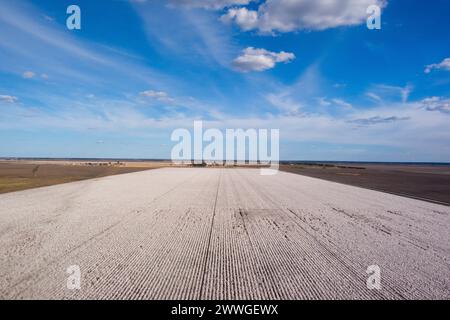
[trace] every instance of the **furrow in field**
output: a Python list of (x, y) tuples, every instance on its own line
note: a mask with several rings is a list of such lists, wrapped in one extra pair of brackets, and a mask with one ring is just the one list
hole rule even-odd
[(262, 275), (255, 269), (257, 257), (254, 254), (239, 211), (234, 208), (238, 194), (234, 188), (233, 182), (228, 171), (223, 176), (219, 192), (219, 196), (216, 207), (216, 215), (212, 232), (211, 241), (210, 259), (206, 270), (205, 285), (205, 289), (202, 298), (211, 299), (259, 299), (264, 298), (260, 291)]
[[(7, 295), (3, 291), (13, 292), (20, 291), (20, 287), (29, 287), (27, 283), (35, 281), (47, 266), (59, 260), (105, 234), (124, 221), (132, 218), (146, 207), (151, 206), (152, 202), (177, 186), (182, 181), (192, 177), (193, 172), (187, 172), (169, 181), (160, 178), (171, 174), (156, 171), (151, 171), (97, 179), (96, 184), (98, 188), (90, 188), (92, 181), (86, 181), (71, 183), (64, 185), (13, 193), (0, 196), (0, 203), (11, 204), (0, 211), (0, 217), (9, 227), (9, 232), (2, 235), (0, 241), (2, 253), (0, 257), (1, 261), (0, 278), (0, 296)], [(73, 190), (76, 184), (76, 196), (71, 192), (68, 201), (66, 189)], [(79, 185), (87, 185), (83, 192), (79, 189)], [(155, 180), (159, 182), (159, 187), (155, 188), (154, 184)], [(29, 209), (30, 203), (34, 204), (34, 210)], [(69, 201), (71, 205), (62, 206), (61, 202), (67, 204)], [(14, 204), (10, 203), (12, 198), (17, 200)], [(24, 217), (24, 213), (28, 214), (29, 221)], [(45, 202), (37, 200), (42, 198), (46, 198)], [(10, 218), (17, 214), (18, 218)], [(120, 182), (125, 183), (125, 187)]]
[[(163, 169), (104, 178), (8, 194), (0, 195), (0, 298), (133, 299), (343, 299), (450, 298), (450, 209), (443, 206), (311, 178), (281, 172), (274, 176), (259, 176), (259, 170), (247, 169)], [(381, 266), (381, 291), (366, 288), (367, 267), (374, 264)], [(66, 268), (71, 265), (80, 265), (82, 290), (68, 290)]]
[[(264, 179), (263, 177), (251, 176), (246, 175), (244, 171), (239, 171), (240, 177), (239, 181), (249, 186), (257, 184), (259, 188), (254, 190), (258, 197), (266, 202), (266, 207), (270, 207), (274, 208), (266, 216), (267, 222), (272, 224), (283, 233), (288, 247), (294, 243), (299, 243), (295, 248), (286, 250), (292, 254), (301, 247), (304, 251), (300, 253), (300, 258), (318, 262), (313, 264), (309, 263), (302, 265), (301, 259), (297, 262), (293, 261), (292, 265), (297, 265), (299, 269), (297, 273), (302, 272), (306, 274), (315, 274), (316, 278), (310, 277), (304, 281), (315, 283), (324, 282), (317, 287), (324, 287), (330, 298), (376, 297), (380, 295), (375, 292), (369, 292), (365, 286), (365, 269), (360, 270), (342, 260), (338, 255), (322, 246), (304, 229), (296, 223), (286, 210), (275, 201), (270, 194), (263, 192), (263, 184), (251, 181), (253, 177)], [(316, 297), (313, 291), (308, 297)], [(277, 234), (272, 229), (269, 234)], [(262, 242), (270, 244), (271, 240)], [(303, 291), (308, 290), (305, 285)], [(317, 280), (317, 275), (321, 276)], [(254, 214), (255, 218), (259, 215)], [(309, 269), (313, 271), (305, 271)]]
[[(447, 208), (433, 204), (424, 204), (433, 206), (425, 212), (422, 208), (423, 204), (415, 200), (407, 199), (410, 204), (408, 212), (403, 207), (403, 198), (400, 206), (395, 202), (386, 202), (380, 201), (380, 193), (367, 190), (334, 184), (332, 189), (337, 186), (341, 188), (341, 193), (335, 190), (324, 197), (317, 190), (329, 184), (317, 179), (305, 178), (313, 181), (303, 186), (295, 181), (290, 175), (281, 174), (279, 179), (273, 179), (270, 188), (264, 184), (260, 184), (262, 189), (269, 197), (273, 195), (273, 190), (280, 190), (276, 195), (277, 201), (287, 207), (296, 208), (287, 211), (294, 213), (299, 224), (303, 225), (320, 242), (348, 262), (352, 262), (357, 268), (361, 269), (373, 264), (379, 265), (383, 271), (384, 293), (391, 292), (391, 296), (406, 297), (432, 297), (445, 296), (449, 293), (448, 286), (449, 265), (444, 253), (444, 258), (437, 256), (435, 251), (440, 246), (432, 246), (433, 250), (425, 250), (404, 240), (405, 236), (401, 232), (406, 219), (401, 218), (378, 222), (380, 214), (389, 210), (408, 215), (417, 216), (421, 211), (428, 216), (435, 210), (448, 210)], [(417, 221), (416, 227), (413, 232), (415, 236), (420, 238), (422, 233), (418, 232), (417, 228), (432, 230), (424, 218), (425, 222)], [(346, 201), (347, 194), (352, 197), (359, 193), (366, 194), (360, 200)], [(427, 234), (428, 238), (420, 240), (427, 243), (433, 243)], [(448, 235), (444, 230), (440, 229), (437, 234)], [(253, 174), (251, 179), (258, 179)], [(418, 207), (410, 206), (417, 203)], [(426, 285), (431, 282), (433, 286)], [(441, 225), (446, 223), (441, 220)], [(389, 225), (390, 230), (384, 225)]]
[[(168, 192), (159, 199), (150, 202), (146, 205), (142, 205), (145, 196), (141, 201), (142, 208), (134, 212), (130, 219), (123, 220), (106, 234), (68, 253), (62, 257), (57, 258), (21, 283), (13, 289), (8, 289), (9, 293), (19, 294), (23, 291), (27, 292), (29, 287), (49, 288), (56, 287), (59, 292), (56, 296), (64, 295), (68, 293), (65, 287), (67, 275), (65, 271), (68, 266), (76, 264), (81, 266), (84, 273), (86, 286), (81, 296), (90, 295), (91, 290), (96, 297), (96, 291), (89, 288), (94, 287), (100, 279), (108, 279), (108, 273), (102, 269), (102, 265), (107, 265), (106, 269), (116, 274), (111, 277), (119, 281), (123, 278), (117, 277), (117, 269), (123, 269), (127, 273), (130, 256), (135, 252), (139, 253), (139, 250), (153, 244), (146, 239), (140, 239), (145, 233), (146, 228), (150, 231), (155, 225), (161, 234), (167, 225), (169, 229), (175, 228), (174, 233), (183, 229), (179, 224), (182, 220), (179, 215), (156, 215), (160, 221), (155, 221), (154, 208), (160, 208), (167, 203), (166, 198), (172, 198), (168, 203), (176, 203), (175, 198), (180, 198), (176, 192)], [(191, 175), (189, 181), (193, 182), (194, 186), (201, 186), (201, 188), (195, 187), (191, 189), (187, 187), (187, 191), (192, 189), (191, 193), (182, 192), (185, 198), (179, 200), (188, 205), (198, 204), (197, 199), (203, 198), (209, 185), (205, 179), (198, 175), (196, 180)], [(165, 248), (169, 239), (165, 239), (158, 248)], [(186, 209), (182, 208), (173, 212), (184, 213)], [(59, 281), (53, 281), (54, 275), (59, 275)], [(41, 289), (40, 296), (46, 296), (45, 290)], [(56, 292), (48, 289), (51, 297)], [(138, 227), (140, 231), (134, 230), (131, 226)], [(47, 287), (42, 281), (48, 281)], [(70, 296), (78, 292), (69, 292)], [(182, 189), (187, 186), (183, 185), (178, 187)], [(39, 286), (33, 285), (39, 282)], [(210, 176), (209, 180), (215, 179)]]

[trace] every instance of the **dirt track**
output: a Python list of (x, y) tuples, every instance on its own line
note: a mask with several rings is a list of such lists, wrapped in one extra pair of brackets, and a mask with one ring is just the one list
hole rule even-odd
[[(157, 299), (337, 299), (350, 298), (375, 299), (450, 298), (450, 208), (439, 205), (283, 172), (273, 176), (260, 176), (258, 170), (244, 169), (168, 169), (146, 171), (0, 195), (0, 298)], [(82, 273), (81, 290), (68, 290), (66, 268), (72, 265), (79, 265)], [(378, 265), (381, 269), (381, 290), (369, 290), (366, 286), (368, 265)]]

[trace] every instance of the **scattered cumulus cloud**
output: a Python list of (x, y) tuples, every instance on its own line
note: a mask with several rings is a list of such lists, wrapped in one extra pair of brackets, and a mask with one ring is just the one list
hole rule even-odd
[(258, 11), (249, 10), (246, 8), (233, 8), (228, 10), (228, 12), (221, 17), (221, 21), (225, 23), (229, 23), (234, 22), (244, 31), (248, 31), (257, 28), (259, 23), (258, 16)]
[(295, 54), (282, 51), (278, 53), (269, 51), (265, 49), (260, 49), (249, 47), (243, 50), (242, 54), (233, 61), (233, 65), (235, 69), (241, 72), (259, 71), (263, 71), (274, 68), (277, 63), (288, 63), (295, 59)]
[[(425, 154), (423, 147), (433, 146), (434, 155), (441, 157), (450, 140), (448, 126), (450, 114), (450, 99), (443, 97), (433, 97), (413, 102), (408, 102), (412, 86), (392, 86), (370, 87), (365, 96), (381, 102), (369, 110), (350, 99), (355, 108), (336, 108), (340, 103), (343, 107), (349, 98), (341, 93), (335, 95), (343, 99), (333, 99), (328, 90), (322, 89), (320, 75), (315, 82), (314, 72), (289, 90), (292, 96), (286, 94), (267, 96), (271, 89), (278, 93), (283, 82), (274, 82), (257, 92), (246, 91), (248, 87), (234, 82), (252, 98), (257, 96), (267, 98), (271, 105), (261, 105), (255, 100), (254, 105), (265, 109), (260, 113), (248, 114), (246, 101), (239, 101), (238, 110), (224, 108), (214, 119), (192, 102), (192, 110), (198, 110), (197, 114), (165, 108), (163, 112), (149, 115), (141, 106), (142, 99), (135, 99), (135, 93), (130, 101), (104, 101), (100, 96), (94, 100), (80, 99), (76, 104), (56, 102), (44, 95), (36, 97), (30, 92), (23, 92), (18, 103), (18, 98), (10, 95), (0, 95), (0, 102), (17, 104), (5, 109), (0, 121), (0, 128), (57, 128), (63, 130), (98, 130), (124, 132), (153, 128), (162, 129), (192, 125), (192, 121), (201, 117), (210, 119), (211, 126), (234, 127), (238, 126), (283, 128), (283, 135), (302, 141), (372, 144), (403, 147), (407, 145), (418, 153)], [(202, 37), (194, 39), (200, 51), (212, 56), (217, 51), (221, 60), (227, 65), (233, 58), (236, 69), (243, 72), (268, 70), (275, 67), (277, 63), (292, 61), (296, 57), (290, 53), (276, 53), (263, 49), (247, 48), (236, 58), (236, 47), (231, 47), (229, 56), (221, 57), (229, 29), (217, 22), (217, 16), (223, 14), (222, 20), (237, 24), (243, 30), (253, 30), (270, 33), (303, 30), (318, 30), (349, 25), (365, 21), (356, 17), (365, 15), (365, 0), (354, 1), (346, 0), (337, 1), (329, 0), (304, 1), (300, 0), (260, 0), (247, 7), (249, 0), (178, 0), (170, 0), (167, 2), (194, 8), (217, 9), (222, 11), (213, 13), (200, 10), (176, 10), (163, 6), (170, 12), (178, 11), (194, 22), (188, 32), (205, 33)], [(98, 51), (94, 43), (77, 41), (56, 30), (36, 26), (34, 17), (39, 15), (30, 14), (30, 19), (19, 19), (9, 11), (1, 10), (6, 21), (27, 37), (11, 35), (7, 39), (24, 39), (22, 47), (31, 48), (26, 52), (40, 60), (31, 66), (26, 56), (22, 58), (23, 64), (35, 72), (28, 71), (23, 74), (24, 78), (47, 78), (38, 70), (44, 70), (50, 74), (52, 80), (58, 78), (58, 72), (75, 74), (79, 71), (95, 82), (108, 77), (97, 72), (100, 67), (111, 67), (121, 75), (120, 79), (126, 86), (116, 86), (110, 91), (116, 93), (128, 89), (131, 83), (133, 87), (158, 88), (169, 92), (149, 90), (139, 93), (146, 102), (150, 100), (169, 102), (174, 101), (170, 94), (186, 92), (177, 86), (180, 82), (150, 70), (147, 66), (135, 63), (103, 49)], [(52, 108), (33, 109), (25, 104), (28, 95)], [(440, 63), (427, 66), (428, 72), (439, 69), (448, 70), (448, 58)], [(54, 70), (50, 62), (67, 57), (63, 64), (70, 70)], [(159, 26), (169, 24), (165, 14), (154, 27), (154, 33), (161, 33)], [(182, 42), (184, 34), (172, 41), (184, 51)], [(222, 32), (210, 33), (211, 26), (224, 31), (225, 37), (218, 37)], [(166, 40), (177, 34), (169, 30), (161, 37)], [(317, 104), (307, 105), (311, 100), (331, 109), (319, 110)], [(352, 5), (355, 12), (346, 15), (344, 11)], [(135, 2), (154, 2), (151, 0), (129, 0)], [(42, 47), (49, 48), (49, 52), (36, 50)], [(333, 88), (341, 88), (346, 85), (334, 84)], [(1, 66), (15, 66), (7, 61)], [(154, 14), (149, 14), (148, 20), (155, 19)], [(358, 135), (351, 130), (358, 126)], [(177, 96), (175, 104), (184, 98)], [(138, 77), (139, 82), (129, 82)], [(81, 69), (88, 64), (90, 69)], [(31, 84), (38, 84), (33, 81), (25, 81)], [(85, 96), (94, 99), (94, 94)], [(370, 4), (382, 1), (372, 0)], [(45, 23), (50, 27), (55, 24)], [(17, 51), (14, 58), (21, 53)], [(99, 145), (105, 141), (98, 140)], [(197, 96), (196, 92), (188, 93)]]
[(445, 58), (441, 63), (435, 64), (431, 64), (427, 66), (426, 67), (424, 72), (427, 74), (432, 73), (430, 72), (434, 69), (441, 70), (439, 69), (450, 71), (450, 58)]
[(267, 0), (259, 6), (257, 10), (250, 10), (246, 8), (231, 8), (222, 17), (222, 21), (233, 22), (246, 31), (254, 29), (263, 33), (284, 32), (291, 32), (301, 30), (322, 30), (339, 27), (359, 25), (365, 22), (367, 18), (366, 10), (371, 5), (377, 5), (383, 8), (387, 5), (387, 0), (317, 0), (313, 1), (309, 0)]

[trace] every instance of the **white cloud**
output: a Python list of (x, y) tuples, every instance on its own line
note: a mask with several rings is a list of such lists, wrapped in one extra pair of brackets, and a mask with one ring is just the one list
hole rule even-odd
[(221, 17), (221, 20), (226, 23), (235, 22), (242, 30), (247, 31), (257, 28), (258, 24), (258, 13), (255, 11), (249, 10), (246, 8), (233, 8), (228, 10), (228, 12)]
[(152, 98), (157, 100), (161, 102), (171, 103), (174, 102), (174, 99), (169, 96), (169, 94), (163, 91), (160, 91), (149, 90), (141, 92), (140, 91), (140, 95), (146, 97)]
[(325, 97), (319, 97), (321, 98), (317, 98), (317, 100), (320, 106), (325, 107), (329, 107), (331, 105), (331, 101), (330, 103)]
[(44, 73), (37, 75), (35, 72), (31, 71), (26, 71), (22, 73), (22, 77), (25, 79), (32, 79), (38, 76), (45, 80), (48, 80), (49, 78), (48, 74)]
[(380, 102), (382, 101), (382, 98), (378, 95), (372, 92), (367, 92), (366, 95), (368, 97), (375, 101)]
[(174, 10), (172, 6), (162, 5), (162, 1), (149, 1), (144, 5), (136, 5), (134, 9), (144, 23), (144, 30), (148, 38), (150, 45), (163, 56), (173, 56), (183, 60), (190, 64), (200, 65), (210, 65), (212, 68), (218, 65), (228, 68), (238, 48), (232, 38), (229, 28), (218, 22), (217, 13), (203, 10)]
[[(184, 115), (177, 113), (160, 116), (151, 116), (144, 114), (137, 101), (121, 100), (109, 100), (76, 102), (70, 97), (59, 97), (50, 104), (59, 108), (37, 109), (19, 104), (14, 108), (4, 108), (0, 122), (0, 129), (16, 129), (25, 127), (31, 130), (48, 129), (81, 131), (95, 130), (99, 133), (117, 132), (146, 137), (157, 135), (162, 137), (169, 145), (173, 145), (169, 140), (171, 130), (177, 128), (191, 128), (194, 120), (204, 119), (204, 126), (222, 129), (231, 128), (282, 128), (282, 142), (337, 144), (351, 146), (383, 146), (382, 150), (395, 149), (395, 154), (391, 154), (387, 151), (375, 151), (364, 155), (368, 161), (374, 156), (390, 160), (447, 161), (450, 156), (448, 124), (450, 120), (450, 113), (431, 112), (425, 108), (422, 101), (381, 105), (369, 110), (357, 107), (346, 109), (339, 115), (306, 111), (307, 106), (286, 94), (281, 94), (272, 101), (278, 104), (277, 109), (287, 110), (277, 114), (272, 112), (262, 115), (240, 115), (224, 114), (220, 117), (208, 120), (201, 114), (192, 112)], [(430, 106), (439, 101), (445, 103), (447, 98), (432, 97), (425, 101)], [(414, 158), (405, 158), (408, 151)], [(300, 110), (294, 117), (291, 111)], [(330, 155), (325, 147), (323, 155)], [(355, 157), (354, 153), (349, 156)]]
[(362, 118), (350, 120), (349, 119), (348, 123), (352, 123), (360, 125), (375, 125), (380, 124), (391, 123), (401, 121), (411, 120), (410, 119), (409, 117), (402, 117), (392, 116), (386, 117), (374, 116), (372, 117), (366, 118)]
[(335, 98), (331, 100), (333, 101), (332, 102), (336, 105), (344, 108), (351, 109), (352, 107), (353, 106), (349, 103), (341, 99)]
[(428, 111), (438, 111), (444, 113), (450, 113), (450, 99), (446, 99), (439, 97), (429, 97), (431, 98), (426, 98), (421, 101), (422, 107)]
[(254, 0), (169, 0), (169, 4), (175, 6), (183, 6), (191, 8), (198, 8), (211, 9), (216, 10), (221, 9), (235, 5), (247, 5)]
[(35, 74), (35, 73), (31, 71), (27, 71), (23, 73), (22, 76), (23, 78), (28, 79), (34, 78)]
[(285, 93), (283, 94), (271, 94), (267, 95), (266, 99), (274, 106), (280, 111), (282, 112), (282, 114), (293, 116), (300, 116), (301, 112), (300, 111), (302, 107), (300, 103), (294, 100), (288, 96), (289, 95)]
[(234, 60), (233, 63), (234, 68), (241, 72), (258, 71), (263, 71), (274, 68), (277, 63), (287, 63), (295, 59), (295, 54), (282, 51), (278, 53), (272, 52), (265, 49), (258, 49), (251, 47), (247, 47), (249, 48), (244, 49), (241, 55)]
[(403, 88), (401, 88), (400, 93), (402, 101), (402, 102), (406, 102), (408, 99), (413, 89), (414, 88), (410, 85), (408, 85)]
[(344, 99), (336, 98), (330, 99), (330, 100), (325, 97), (318, 97), (320, 98), (316, 98), (316, 99), (321, 107), (328, 107), (333, 105), (347, 109), (351, 109), (353, 107), (352, 104), (349, 103), (343, 100)]
[[(144, 82), (148, 85), (163, 87), (169, 83), (173, 85), (178, 84), (178, 80), (173, 77), (158, 71), (142, 61), (141, 59), (125, 55), (114, 49), (98, 43), (79, 39), (53, 23), (49, 23), (43, 19), (38, 19), (44, 14), (40, 9), (27, 1), (12, 1), (3, 3), (0, 12), (0, 57), (0, 72), (17, 73), (18, 66), (25, 66), (23, 70), (19, 71), (19, 76), (24, 76), (23, 71), (32, 72), (35, 80), (38, 76), (45, 79), (38, 70), (44, 72), (58, 85), (76, 84), (77, 86), (86, 85), (92, 90), (99, 87), (108, 88), (112, 91), (117, 92), (132, 84), (138, 86)], [(119, 76), (123, 81), (115, 81)], [(30, 76), (31, 72), (24, 75)]]
[[(376, 151), (371, 155), (367, 154), (367, 160), (373, 160), (372, 156), (388, 159), (406, 159), (406, 153), (410, 154), (409, 161), (432, 161), (448, 159), (450, 155), (448, 122), (450, 118), (450, 114), (435, 112), (430, 112), (420, 107), (420, 103), (416, 102), (382, 104), (369, 110), (357, 107), (344, 110), (345, 112), (337, 116), (329, 114), (305, 112), (295, 117), (287, 113), (263, 117), (231, 118), (224, 118), (221, 123), (212, 123), (211, 126), (230, 128), (278, 128), (282, 130), (283, 141), (332, 144), (351, 145), (362, 145), (369, 149), (373, 146), (382, 147), (383, 151)], [(386, 158), (386, 154), (390, 154), (389, 149), (396, 150)], [(306, 109), (307, 105), (302, 105), (302, 110)], [(356, 157), (353, 153), (349, 157)]]
[(332, 86), (337, 89), (344, 88), (348, 85), (344, 83), (336, 83)]
[(256, 29), (264, 33), (271, 33), (275, 31), (282, 32), (290, 32), (303, 29), (310, 30), (321, 30), (338, 27), (358, 25), (364, 23), (368, 17), (366, 11), (369, 5), (377, 5), (383, 8), (387, 5), (387, 0), (317, 0), (313, 1), (309, 0), (267, 0), (256, 10), (249, 10), (245, 8), (232, 8), (223, 16), (222, 20), (227, 21), (233, 21), (244, 30)]
[(0, 101), (6, 102), (9, 103), (14, 103), (18, 101), (18, 98), (14, 96), (8, 95), (0, 95)]
[(386, 98), (396, 98), (400, 97), (400, 98), (403, 103), (407, 102), (411, 93), (414, 89), (412, 85), (408, 84), (403, 87), (383, 84), (378, 84), (371, 88), (371, 90), (366, 95), (377, 100), (376, 96), (381, 99), (381, 97)]
[(51, 22), (53, 22), (55, 19), (52, 17), (47, 15), (43, 15), (43, 18), (48, 21)]
[(445, 70), (450, 71), (450, 58), (447, 58), (442, 61), (442, 62), (437, 64), (433, 64), (426, 66), (425, 71), (423, 71), (427, 74), (429, 73), (434, 69), (441, 69)]

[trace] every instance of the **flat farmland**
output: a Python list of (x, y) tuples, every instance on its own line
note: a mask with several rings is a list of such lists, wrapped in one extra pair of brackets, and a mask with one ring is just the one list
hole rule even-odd
[(0, 160), (0, 194), (10, 192), (77, 181), (113, 175), (133, 172), (157, 168), (167, 165), (168, 164), (157, 162), (86, 162), (62, 161), (26, 161), (22, 160), (18, 161), (4, 160)]
[(400, 195), (443, 204), (450, 206), (450, 165), (412, 164), (371, 164), (363, 163), (319, 164), (301, 164), (281, 165), (281, 170), (289, 172), (326, 180)]
[[(163, 168), (52, 186), (0, 195), (0, 299), (321, 299), (450, 299), (450, 207), (285, 172), (262, 177), (256, 169)], [(368, 289), (366, 283), (369, 276), (366, 271), (370, 265), (378, 265), (381, 271), (381, 290)], [(81, 289), (73, 290), (67, 289), (67, 267), (77, 265), (81, 272)]]

